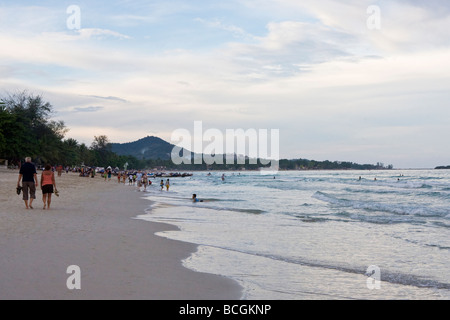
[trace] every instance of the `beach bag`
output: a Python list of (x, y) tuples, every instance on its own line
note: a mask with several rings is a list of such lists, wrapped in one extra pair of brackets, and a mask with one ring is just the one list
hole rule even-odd
[(18, 186), (16, 189), (17, 194), (20, 195), (23, 188), (24, 187)]

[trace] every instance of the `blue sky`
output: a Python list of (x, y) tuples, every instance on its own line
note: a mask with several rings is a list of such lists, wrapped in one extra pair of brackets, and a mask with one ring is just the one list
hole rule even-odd
[[(427, 167), (450, 164), (449, 136), (450, 132), (450, 36), (450, 4), (446, 1), (391, 0), (387, 1), (276, 0), (208, 1), (0, 1), (0, 93), (26, 90), (43, 95), (56, 108), (55, 118), (62, 119), (70, 129), (67, 136), (90, 145), (94, 135), (106, 134), (113, 142), (130, 142), (151, 134), (169, 141), (173, 131), (180, 128), (193, 130), (194, 121), (203, 121), (203, 128), (230, 129), (280, 129), (280, 157), (393, 164), (396, 168)], [(67, 8), (72, 5), (80, 7), (80, 29), (69, 30)], [(374, 16), (370, 6), (379, 8), (380, 24), (372, 29)]]

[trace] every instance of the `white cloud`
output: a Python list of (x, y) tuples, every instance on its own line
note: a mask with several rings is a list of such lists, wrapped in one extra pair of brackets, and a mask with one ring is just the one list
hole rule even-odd
[(131, 39), (131, 37), (111, 30), (95, 28), (82, 28), (82, 29), (70, 31), (71, 32), (44, 32), (36, 38), (40, 40), (47, 42), (57, 42), (62, 41), (64, 42), (75, 41), (102, 40), (110, 38), (113, 38), (121, 40)]
[(239, 38), (254, 39), (254, 36), (248, 33), (243, 29), (234, 25), (224, 23), (224, 22), (216, 18), (217, 19), (208, 19), (210, 20), (200, 18), (196, 18), (193, 20), (199, 22), (210, 28), (215, 28), (223, 30), (229, 32), (234, 35), (234, 36)]
[[(258, 37), (249, 33), (247, 21), (223, 18), (197, 18), (196, 23), (234, 35), (233, 42), (221, 43), (207, 50), (190, 51), (175, 44), (176, 50), (167, 50), (154, 47), (148, 50), (137, 41), (134, 33), (117, 29), (117, 25), (104, 25), (74, 32), (61, 31), (49, 24), (37, 32), (31, 29), (32, 23), (21, 29), (0, 33), (0, 66), (2, 87), (24, 87), (46, 93), (70, 128), (69, 136), (85, 141), (95, 134), (108, 134), (111, 140), (121, 142), (136, 140), (151, 132), (169, 140), (171, 130), (191, 127), (194, 120), (203, 120), (205, 127), (222, 129), (231, 128), (280, 129), (282, 156), (365, 162), (382, 161), (405, 167), (413, 156), (419, 159), (416, 166), (434, 166), (450, 156), (449, 151), (442, 151), (443, 137), (450, 133), (445, 125), (450, 119), (448, 108), (450, 82), (449, 9), (437, 9), (437, 2), (422, 4), (416, 1), (378, 1), (382, 16), (381, 30), (368, 30), (366, 26), (367, 8), (373, 1), (351, 1), (341, 2), (328, 0), (304, 1), (285, 0), (257, 1), (245, 0), (244, 4), (255, 9), (250, 14), (276, 18), (266, 19), (265, 30), (259, 30)], [(114, 13), (113, 17), (123, 16), (138, 23), (158, 23), (134, 12)], [(174, 12), (181, 15), (182, 11), (162, 5), (157, 17), (167, 17)], [(427, 150), (426, 154), (417, 154), (420, 149)], [(104, 17), (103, 21), (115, 21), (110, 17)]]
[(82, 28), (84, 29), (77, 30), (79, 34), (79, 38), (82, 40), (95, 39), (99, 38), (101, 39), (105, 37), (112, 37), (120, 39), (129, 39), (132, 37), (125, 35), (121, 34), (117, 32), (110, 30), (94, 28)]

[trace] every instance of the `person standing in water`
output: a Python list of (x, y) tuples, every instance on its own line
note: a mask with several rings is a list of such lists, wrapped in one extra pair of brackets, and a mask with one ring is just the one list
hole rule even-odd
[(142, 176), (142, 183), (144, 187), (144, 190), (145, 192), (148, 184), (148, 176), (146, 172), (144, 172)]
[(164, 189), (164, 182), (162, 179), (160, 183), (161, 191)]
[(166, 181), (165, 187), (166, 185), (166, 190), (169, 191), (170, 183), (168, 178)]

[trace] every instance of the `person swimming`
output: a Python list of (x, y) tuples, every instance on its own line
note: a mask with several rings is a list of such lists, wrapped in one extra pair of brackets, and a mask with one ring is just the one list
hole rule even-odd
[(203, 202), (203, 200), (200, 200), (198, 199), (196, 194), (193, 194), (192, 197), (192, 201), (195, 202)]

